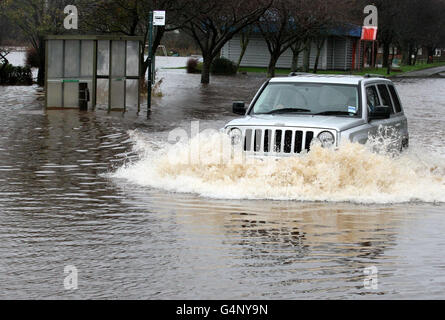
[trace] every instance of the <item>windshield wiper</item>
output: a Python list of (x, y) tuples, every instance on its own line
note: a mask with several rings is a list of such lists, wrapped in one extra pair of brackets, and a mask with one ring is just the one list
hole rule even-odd
[(284, 113), (302, 113), (311, 112), (311, 110), (304, 109), (292, 108), (286, 108), (284, 109), (280, 109), (271, 111), (267, 113), (263, 113), (265, 114), (269, 114)]
[(350, 113), (345, 111), (325, 111), (327, 112), (323, 112), (315, 114), (316, 115), (350, 115)]

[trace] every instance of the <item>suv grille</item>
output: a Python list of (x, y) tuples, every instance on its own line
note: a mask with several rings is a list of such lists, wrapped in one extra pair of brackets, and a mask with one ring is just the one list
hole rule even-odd
[(252, 153), (263, 153), (286, 154), (300, 154), (303, 150), (310, 151), (311, 142), (314, 138), (314, 132), (312, 131), (295, 130), (273, 129), (246, 129), (244, 132), (244, 151)]

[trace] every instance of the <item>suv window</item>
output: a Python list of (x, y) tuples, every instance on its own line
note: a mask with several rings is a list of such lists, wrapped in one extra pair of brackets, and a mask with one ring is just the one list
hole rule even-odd
[(388, 87), (390, 91), (392, 97), (393, 103), (394, 101), (395, 112), (398, 113), (402, 112), (401, 102), (400, 101), (397, 94), (395, 89), (393, 85), (389, 85)]
[(389, 92), (387, 86), (384, 84), (379, 84), (378, 87), (382, 101), (382, 104), (383, 106), (387, 106), (391, 108), (391, 112), (392, 114), (394, 113), (394, 109)]
[(377, 91), (375, 86), (369, 86), (366, 88), (367, 100), (368, 111), (373, 111), (375, 107), (379, 106), (380, 105), (380, 101), (378, 96)]
[(261, 93), (254, 105), (253, 110), (253, 114), (301, 114), (325, 116), (334, 116), (361, 117), (361, 108), (359, 98), (359, 89), (357, 85), (321, 83), (309, 83), (299, 82), (295, 83), (275, 82), (269, 84)]

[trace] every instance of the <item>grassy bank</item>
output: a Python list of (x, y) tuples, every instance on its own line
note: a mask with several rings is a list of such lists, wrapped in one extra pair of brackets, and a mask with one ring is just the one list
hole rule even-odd
[[(351, 75), (355, 75), (376, 74), (384, 76), (388, 76), (386, 68), (367, 68), (360, 71), (342, 71), (328, 70), (330, 71), (319, 70), (316, 74), (336, 74), (341, 75), (346, 74)], [(394, 76), (399, 75), (403, 73), (414, 71), (422, 70), (441, 66), (445, 66), (445, 62), (437, 62), (432, 64), (418, 64), (414, 66), (402, 66), (395, 71), (392, 71), (389, 76)], [(255, 67), (242, 67), (239, 72), (263, 73), (267, 73), (267, 68)], [(290, 69), (276, 69), (276, 75), (287, 75), (291, 72)]]

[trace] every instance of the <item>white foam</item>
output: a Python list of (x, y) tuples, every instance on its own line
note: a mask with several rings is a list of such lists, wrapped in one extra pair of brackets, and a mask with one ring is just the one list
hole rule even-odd
[[(279, 159), (251, 160), (245, 163), (241, 163), (228, 157), (226, 146), (231, 143), (224, 134), (212, 134), (192, 139), (190, 143), (177, 144), (173, 146), (168, 143), (160, 145), (133, 131), (134, 151), (140, 155), (140, 159), (120, 168), (109, 176), (116, 178), (122, 178), (139, 185), (183, 193), (195, 193), (205, 197), (224, 199), (262, 199), (296, 201), (313, 201), (346, 202), (373, 204), (415, 202), (445, 202), (445, 159), (437, 155), (426, 155), (420, 150), (413, 148), (400, 156), (394, 157), (388, 154), (377, 154), (370, 151), (373, 146), (348, 143), (341, 146), (338, 150), (324, 149), (318, 145), (314, 145), (310, 153), (290, 158)], [(171, 161), (172, 153), (181, 163)]]

